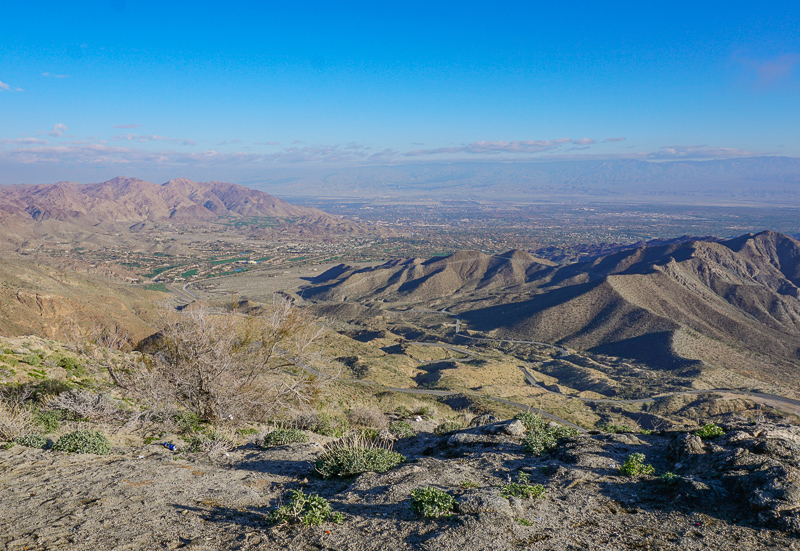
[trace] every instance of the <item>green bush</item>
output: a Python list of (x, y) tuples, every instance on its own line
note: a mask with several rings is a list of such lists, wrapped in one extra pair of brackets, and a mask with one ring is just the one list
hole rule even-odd
[(379, 440), (381, 437), (380, 431), (378, 429), (369, 427), (361, 427), (354, 432), (357, 436), (366, 440)]
[(438, 436), (443, 436), (447, 434), (464, 428), (463, 425), (455, 421), (444, 421), (437, 426), (434, 430), (434, 434)]
[(269, 517), (270, 522), (277, 524), (300, 524), (304, 526), (317, 526), (329, 521), (340, 525), (344, 521), (344, 516), (339, 512), (334, 512), (329, 502), (317, 494), (305, 495), (302, 490), (292, 490), (289, 503), (273, 510)]
[(294, 429), (278, 428), (269, 433), (265, 436), (261, 445), (262, 447), (267, 448), (284, 445), (292, 443), (304, 443), (308, 442), (308, 437), (301, 429)]
[(523, 446), (527, 452), (537, 456), (556, 447), (560, 439), (577, 435), (578, 431), (573, 428), (555, 424), (551, 425), (540, 416), (531, 412), (525, 412), (514, 417), (519, 419), (527, 429), (527, 433), (523, 440)]
[(400, 438), (412, 437), (416, 436), (416, 432), (414, 431), (413, 427), (410, 423), (402, 421), (398, 421), (390, 423), (389, 428), (390, 433)]
[(724, 430), (716, 424), (705, 424), (701, 429), (697, 430), (694, 434), (702, 439), (712, 439), (717, 438), (725, 434)]
[(411, 495), (411, 506), (414, 512), (427, 518), (438, 518), (442, 516), (448, 517), (452, 515), (456, 505), (456, 501), (454, 497), (439, 489), (429, 486), (428, 487), (412, 490)]
[(526, 499), (533, 499), (541, 497), (545, 492), (544, 486), (537, 484), (529, 484), (530, 475), (527, 473), (519, 473), (517, 477), (517, 482), (510, 482), (501, 487), (500, 493), (504, 498), (516, 497)]
[(13, 357), (7, 356), (5, 356), (1, 358), (3, 362), (7, 364), (11, 367), (15, 367), (19, 362), (19, 360)]
[(80, 363), (76, 358), (67, 356), (59, 359), (57, 365), (63, 368), (67, 371), (68, 376), (78, 376), (86, 374), (86, 369)]
[(674, 473), (668, 471), (664, 473), (660, 476), (660, 480), (667, 485), (674, 485), (681, 477)]
[(112, 449), (110, 442), (106, 437), (97, 431), (93, 430), (77, 430), (60, 437), (53, 446), (52, 450), (74, 453), (105, 455), (111, 454)]
[(649, 475), (655, 472), (655, 468), (649, 464), (645, 464), (646, 456), (641, 453), (633, 453), (628, 457), (624, 463), (619, 469), (620, 473), (627, 476)]
[(21, 361), (28, 364), (32, 366), (39, 366), (42, 361), (42, 357), (37, 354), (27, 354), (21, 358)]
[(315, 470), (324, 478), (337, 477), (350, 477), (366, 472), (384, 472), (406, 461), (405, 457), (377, 441), (355, 437), (341, 440), (330, 444), (322, 454), (315, 460)]
[(41, 411), (36, 413), (34, 417), (34, 421), (42, 430), (45, 435), (59, 430), (63, 416), (62, 410), (50, 410), (48, 411)]
[(204, 429), (205, 425), (201, 420), (199, 415), (193, 412), (187, 411), (179, 411), (173, 414), (172, 418), (177, 427), (178, 431), (182, 433), (194, 432), (198, 432)]
[(52, 445), (52, 441), (44, 436), (39, 434), (29, 434), (16, 439), (15, 440), (16, 443), (27, 447), (34, 448), (44, 449), (49, 447)]

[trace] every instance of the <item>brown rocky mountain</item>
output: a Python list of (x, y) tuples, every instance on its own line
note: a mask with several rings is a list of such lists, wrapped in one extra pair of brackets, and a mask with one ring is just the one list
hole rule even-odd
[(550, 342), (576, 349), (636, 358), (664, 368), (722, 368), (776, 383), (797, 386), (800, 355), (800, 241), (771, 231), (720, 242), (694, 241), (633, 249), (603, 256), (587, 262), (558, 267), (516, 253), (493, 257), (469, 251), (423, 262), (418, 260), (397, 261), (374, 268), (356, 269), (340, 267), (318, 277), (301, 296), (319, 302), (357, 301), (372, 307), (441, 309), (460, 314), (463, 329), (494, 337)]
[(4, 216), (41, 221), (52, 219), (83, 224), (97, 224), (105, 222), (136, 222), (172, 219), (183, 220), (202, 220), (215, 219), (219, 216), (292, 218), (297, 217), (323, 218), (329, 216), (319, 210), (294, 206), (268, 194), (234, 184), (215, 182), (198, 183), (184, 178), (174, 179), (162, 184), (156, 184), (133, 178), (118, 177), (105, 182), (94, 184), (82, 184), (63, 182), (50, 185), (25, 185), (0, 187), (0, 211)]

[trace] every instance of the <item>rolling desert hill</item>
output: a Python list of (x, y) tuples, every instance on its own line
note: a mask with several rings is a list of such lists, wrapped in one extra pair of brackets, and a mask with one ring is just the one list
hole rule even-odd
[(444, 309), (461, 316), (463, 334), (548, 342), (576, 349), (638, 359), (659, 368), (690, 369), (722, 368), (775, 383), (797, 387), (800, 357), (800, 241), (769, 231), (720, 242), (701, 240), (640, 247), (599, 257), (591, 261), (558, 267), (517, 251), (496, 257), (465, 251), (428, 261), (412, 260), (391, 262), (375, 268), (355, 269), (342, 266), (319, 276), (301, 295), (308, 300), (328, 303), (357, 302), (386, 309)]
[(71, 338), (94, 327), (111, 327), (118, 326), (135, 342), (149, 335), (154, 331), (152, 323), (157, 319), (157, 304), (165, 299), (168, 295), (121, 283), (119, 278), (105, 277), (86, 271), (79, 273), (80, 268), (70, 261), (63, 268), (7, 252), (0, 264), (0, 335), (13, 336), (33, 334), (53, 338)]

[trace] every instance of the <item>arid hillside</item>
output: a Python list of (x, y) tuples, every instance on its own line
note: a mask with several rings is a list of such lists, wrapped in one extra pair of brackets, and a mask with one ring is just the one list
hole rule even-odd
[(319, 276), (302, 294), (303, 298), (326, 303), (356, 302), (386, 309), (445, 309), (460, 316), (461, 335), (541, 341), (577, 349), (640, 359), (661, 368), (712, 367), (728, 369), (775, 383), (793, 384), (800, 366), (800, 241), (771, 231), (720, 242), (694, 241), (626, 250), (581, 263), (558, 267), (519, 252), (493, 257), (474, 252), (460, 252), (442, 259), (395, 261), (375, 268), (357, 269), (341, 266)]
[(113, 246), (128, 237), (128, 232), (138, 232), (155, 224), (172, 224), (184, 227), (201, 226), (220, 220), (267, 219), (292, 222), (299, 231), (350, 233), (361, 231), (358, 225), (316, 209), (295, 206), (268, 194), (234, 184), (219, 182), (196, 182), (183, 178), (174, 179), (160, 185), (135, 178), (118, 177), (105, 182), (93, 184), (64, 182), (48, 185), (30, 185), (0, 186), (0, 220), (5, 230), (0, 241), (7, 246), (43, 242), (90, 242), (104, 246)]

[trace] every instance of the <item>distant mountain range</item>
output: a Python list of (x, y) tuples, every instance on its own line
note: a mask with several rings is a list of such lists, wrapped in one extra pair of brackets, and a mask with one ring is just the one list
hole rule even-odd
[(65, 182), (47, 185), (26, 185), (0, 186), (0, 222), (4, 230), (0, 236), (0, 242), (15, 244), (37, 238), (56, 240), (77, 241), (88, 238), (87, 231), (94, 235), (106, 233), (134, 231), (153, 223), (174, 223), (188, 226), (203, 225), (226, 218), (240, 219), (250, 217), (278, 219), (321, 231), (357, 232), (361, 230), (356, 224), (313, 208), (295, 206), (266, 193), (235, 184), (219, 182), (196, 182), (183, 178), (174, 179), (160, 185), (135, 178), (118, 177), (105, 182), (93, 184)]
[(332, 169), (320, 169), (316, 172), (293, 173), (286, 170), (278, 171), (250, 184), (275, 194), (289, 196), (406, 196), (410, 195), (449, 196), (457, 192), (459, 198), (528, 198), (535, 196), (581, 197), (598, 199), (611, 198), (645, 199), (651, 201), (683, 201), (691, 199), (710, 203), (739, 202), (759, 202), (800, 205), (800, 159), (787, 157), (750, 157), (735, 159), (692, 161), (595, 160), (519, 162), (435, 162)]
[(732, 370), (744, 377), (757, 373), (759, 379), (800, 388), (800, 282), (800, 241), (769, 231), (725, 241), (692, 240), (620, 251), (585, 262), (560, 266), (518, 251), (492, 257), (476, 251), (462, 251), (440, 259), (395, 261), (367, 268), (339, 266), (317, 277), (302, 293), (303, 298), (324, 305), (356, 303), (371, 309), (443, 309), (461, 316), (464, 328), (489, 336), (554, 343), (577, 349), (639, 359), (658, 367), (672, 369), (711, 367)]

